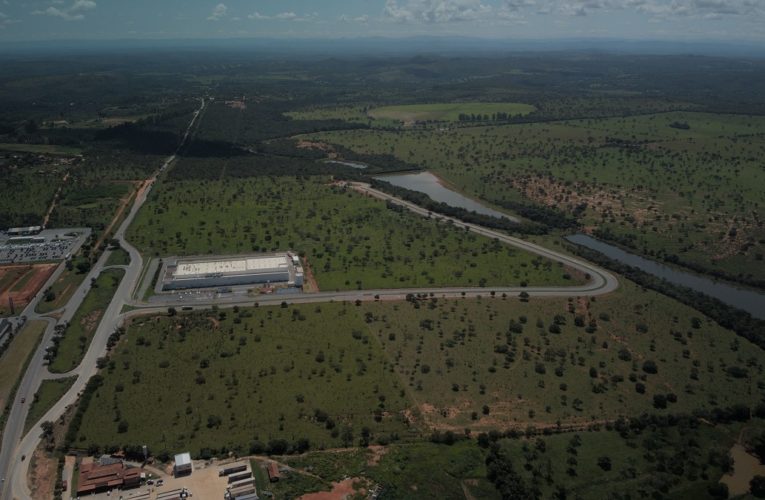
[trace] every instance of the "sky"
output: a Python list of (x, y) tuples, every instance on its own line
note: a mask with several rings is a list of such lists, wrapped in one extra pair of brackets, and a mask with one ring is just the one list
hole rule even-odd
[(505, 39), (615, 38), (649, 40), (712, 40), (765, 42), (765, 0), (223, 0), (0, 0), (0, 41), (57, 40), (220, 38), (310, 38), (437, 36), (465, 36)]

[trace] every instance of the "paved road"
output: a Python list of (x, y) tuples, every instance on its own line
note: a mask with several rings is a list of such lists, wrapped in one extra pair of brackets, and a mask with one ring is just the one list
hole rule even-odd
[[(445, 216), (437, 216), (418, 206), (391, 196), (362, 183), (349, 183), (350, 187), (366, 194), (395, 203), (423, 216), (449, 221), (454, 225), (562, 263), (589, 276), (587, 284), (567, 287), (500, 287), (470, 288), (463, 287), (371, 290), (330, 292), (322, 292), (311, 294), (266, 295), (255, 298), (238, 295), (212, 297), (205, 295), (181, 301), (176, 295), (166, 296), (159, 305), (155, 302), (146, 303), (132, 298), (139, 285), (143, 263), (141, 255), (123, 236), (144, 202), (158, 174), (175, 160), (172, 155), (139, 193), (130, 212), (114, 236), (130, 255), (131, 261), (111, 303), (108, 307), (81, 364), (67, 375), (78, 375), (78, 379), (67, 393), (39, 421), (54, 421), (73, 403), (92, 375), (97, 372), (96, 360), (106, 352), (106, 343), (112, 332), (128, 318), (167, 311), (168, 307), (190, 307), (194, 309), (206, 309), (213, 305), (228, 307), (239, 305), (276, 305), (286, 302), (291, 304), (348, 301), (403, 300), (410, 294), (424, 294), (447, 298), (485, 296), (492, 293), (514, 295), (525, 291), (531, 296), (549, 297), (554, 296), (592, 296), (608, 293), (618, 288), (618, 282), (612, 274), (584, 261), (496, 231)], [(7, 471), (7, 479), (2, 498), (10, 498), (11, 489), (14, 498), (31, 498), (26, 480), (28, 460), (18, 461), (22, 454), (30, 456), (39, 443), (39, 431), (27, 434), (15, 448), (3, 444), (3, 454), (8, 447), (15, 460), (0, 462), (0, 472)], [(49, 375), (46, 368), (36, 365), (36, 370), (29, 370), (25, 376), (31, 378), (30, 387)], [(181, 145), (185, 142), (204, 106), (204, 101), (190, 123)], [(100, 272), (109, 256), (106, 251), (96, 265)], [(120, 315), (123, 305), (130, 305), (138, 309)], [(78, 308), (70, 302), (67, 313)], [(14, 420), (14, 428), (19, 424)]]
[[(43, 356), (52, 336), (55, 321), (34, 313), (34, 307), (41, 297), (36, 298), (25, 311), (29, 319), (43, 319), (50, 322), (44, 338), (23, 378), (6, 425), (0, 458), (0, 474), (5, 480), (2, 486), (0, 498), (32, 498), (26, 480), (29, 459), (39, 443), (39, 423), (46, 421), (55, 421), (77, 398), (89, 379), (97, 370), (95, 361), (105, 353), (108, 338), (121, 321), (120, 312), (137, 284), (142, 269), (142, 259), (138, 251), (124, 240), (124, 234), (147, 197), (158, 175), (168, 167), (177, 157), (174, 153), (144, 185), (136, 197), (131, 211), (115, 233), (114, 238), (122, 242), (131, 259), (130, 265), (124, 266), (125, 274), (95, 333), (94, 337), (80, 365), (66, 375), (51, 375), (43, 363)], [(20, 399), (24, 397), (30, 402), (43, 379), (75, 375), (79, 376), (71, 388), (42, 418), (25, 437), (21, 439), (29, 403), (20, 404)], [(110, 252), (106, 251), (101, 256), (66, 306), (61, 321), (70, 321), (90, 288), (91, 278), (97, 277), (106, 265)], [(185, 143), (205, 105), (204, 99), (199, 109), (195, 112), (178, 149)], [(60, 275), (60, 268), (54, 276)], [(27, 457), (23, 462), (21, 456)]]

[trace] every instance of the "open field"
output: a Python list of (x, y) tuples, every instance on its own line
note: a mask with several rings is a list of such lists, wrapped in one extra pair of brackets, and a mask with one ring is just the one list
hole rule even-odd
[(677, 112), (629, 117), (452, 129), (387, 132), (363, 130), (327, 132), (308, 136), (312, 140), (343, 145), (361, 153), (378, 154), (387, 153), (438, 173), (460, 190), (501, 206), (505, 202), (525, 202), (548, 206), (576, 216), (582, 225), (604, 238), (621, 243), (648, 255), (725, 274), (735, 279), (756, 282), (765, 280), (765, 266), (760, 265), (765, 254), (765, 230), (761, 224), (765, 195), (761, 189), (765, 178), (757, 160), (765, 150), (765, 118), (757, 116)]
[[(154, 449), (230, 449), (258, 451), (273, 449), (275, 439), (285, 439), (292, 448), (304, 437), (314, 449), (342, 445), (346, 423), (354, 429), (346, 441), (359, 442), (359, 429), (368, 426), (370, 442), (414, 438), (435, 430), (461, 432), (468, 427), (475, 432), (510, 428), (584, 426), (644, 412), (662, 414), (710, 410), (761, 400), (765, 385), (758, 381), (765, 365), (765, 354), (748, 342), (702, 318), (696, 312), (658, 294), (642, 290), (627, 281), (616, 293), (593, 300), (539, 299), (523, 302), (513, 297), (449, 300), (434, 298), (415, 302), (244, 309), (140, 320), (131, 326), (103, 374), (105, 380), (82, 423), (79, 444), (106, 447), (145, 441)], [(192, 382), (179, 392), (172, 384), (156, 384), (168, 373)], [(330, 431), (322, 424), (328, 418), (335, 423)]]
[(13, 388), (21, 375), (22, 370), (29, 358), (35, 350), (41, 339), (46, 327), (46, 321), (29, 321), (13, 339), (10, 345), (3, 355), (0, 359), (0, 408), (4, 408), (8, 403), (8, 399)]
[(370, 109), (367, 113), (373, 118), (395, 120), (407, 123), (422, 121), (445, 121), (449, 122), (464, 121), (487, 121), (496, 120), (496, 113), (503, 113), (510, 117), (526, 115), (533, 112), (536, 108), (532, 105), (519, 103), (457, 103), (423, 104), (388, 106)]
[(87, 349), (104, 312), (110, 302), (125, 271), (117, 269), (103, 271), (98, 277), (62, 335), (54, 338), (55, 350), (49, 353), (52, 358), (49, 364), (49, 370), (54, 373), (64, 373), (76, 367), (80, 362)]
[(83, 152), (80, 148), (57, 145), (33, 144), (9, 143), (0, 143), (0, 151), (4, 151), (28, 153), (39, 154), (62, 155), (68, 156), (81, 154)]
[(572, 285), (579, 279), (558, 264), (423, 217), (387, 207), (384, 202), (366, 197), (346, 188), (328, 185), (328, 179), (319, 177), (297, 178), (284, 176), (237, 180), (164, 182), (156, 187), (149, 201), (139, 213), (127, 236), (144, 254), (153, 256), (223, 254), (293, 250), (306, 257), (322, 290), (458, 285), (481, 286), (516, 284), (551, 285)]
[[(366, 325), (354, 305), (328, 304), (295, 308), (254, 309), (151, 318), (134, 322), (103, 372), (104, 384), (98, 389), (82, 421), (77, 443), (84, 446), (99, 445), (104, 449), (125, 444), (146, 443), (157, 455), (163, 450), (189, 449), (197, 457), (205, 448), (218, 455), (224, 449), (242, 451), (285, 450), (294, 447), (330, 447), (397, 435), (404, 439), (410, 433), (400, 415), (408, 400), (395, 375), (388, 372), (388, 362), (376, 342), (363, 333)], [(181, 389), (170, 380), (184, 381)], [(363, 429), (370, 429), (365, 439)]]
[(13, 301), (16, 314), (19, 314), (40, 290), (59, 264), (34, 264), (32, 265), (16, 265), (0, 266), (0, 317), (11, 315), (9, 299)]
[(43, 380), (33, 399), (30, 403), (30, 407), (25, 424), (24, 430), (25, 434), (69, 389), (75, 381), (77, 377), (70, 377), (61, 379), (47, 380)]

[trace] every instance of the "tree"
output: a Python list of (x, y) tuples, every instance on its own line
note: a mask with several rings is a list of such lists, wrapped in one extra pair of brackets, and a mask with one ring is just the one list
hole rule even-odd
[(528, 499), (533, 499), (538, 498), (538, 494), (526, 485), (525, 481), (515, 470), (509, 458), (502, 453), (500, 447), (495, 445), (492, 448), (486, 459), (487, 473), (487, 477), (495, 486), (503, 500)]
[(603, 470), (606, 471), (610, 471), (612, 467), (611, 459), (607, 456), (603, 456), (599, 457), (597, 462), (599, 467)]
[(765, 498), (765, 476), (757, 475), (750, 481), (750, 490), (751, 494), (757, 498)]

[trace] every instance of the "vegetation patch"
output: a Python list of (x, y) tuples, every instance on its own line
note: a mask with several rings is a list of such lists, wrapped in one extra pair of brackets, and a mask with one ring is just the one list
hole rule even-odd
[(246, 253), (292, 250), (307, 258), (322, 290), (441, 286), (573, 285), (579, 280), (562, 265), (454, 227), (449, 224), (422, 217), (341, 186), (333, 185), (325, 178), (264, 177), (255, 179), (163, 183), (155, 188), (151, 199), (138, 215), (127, 236), (143, 253), (155, 256)]
[(385, 119), (395, 120), (407, 123), (424, 121), (475, 122), (488, 122), (505, 121), (512, 117), (526, 115), (534, 112), (536, 108), (532, 105), (519, 103), (442, 103), (440, 104), (423, 104), (388, 106), (370, 109), (368, 113), (371, 117)]
[(64, 378), (48, 380), (43, 380), (30, 405), (25, 424), (24, 433), (28, 432), (31, 427), (38, 422), (53, 405), (69, 390), (76, 380), (77, 376)]
[(120, 268), (103, 271), (93, 283), (90, 290), (69, 324), (61, 328), (57, 327), (56, 334), (53, 339), (53, 345), (47, 349), (46, 359), (49, 363), (49, 370), (54, 373), (64, 373), (73, 369), (79, 364), (87, 350), (104, 313), (110, 303), (124, 273)]

